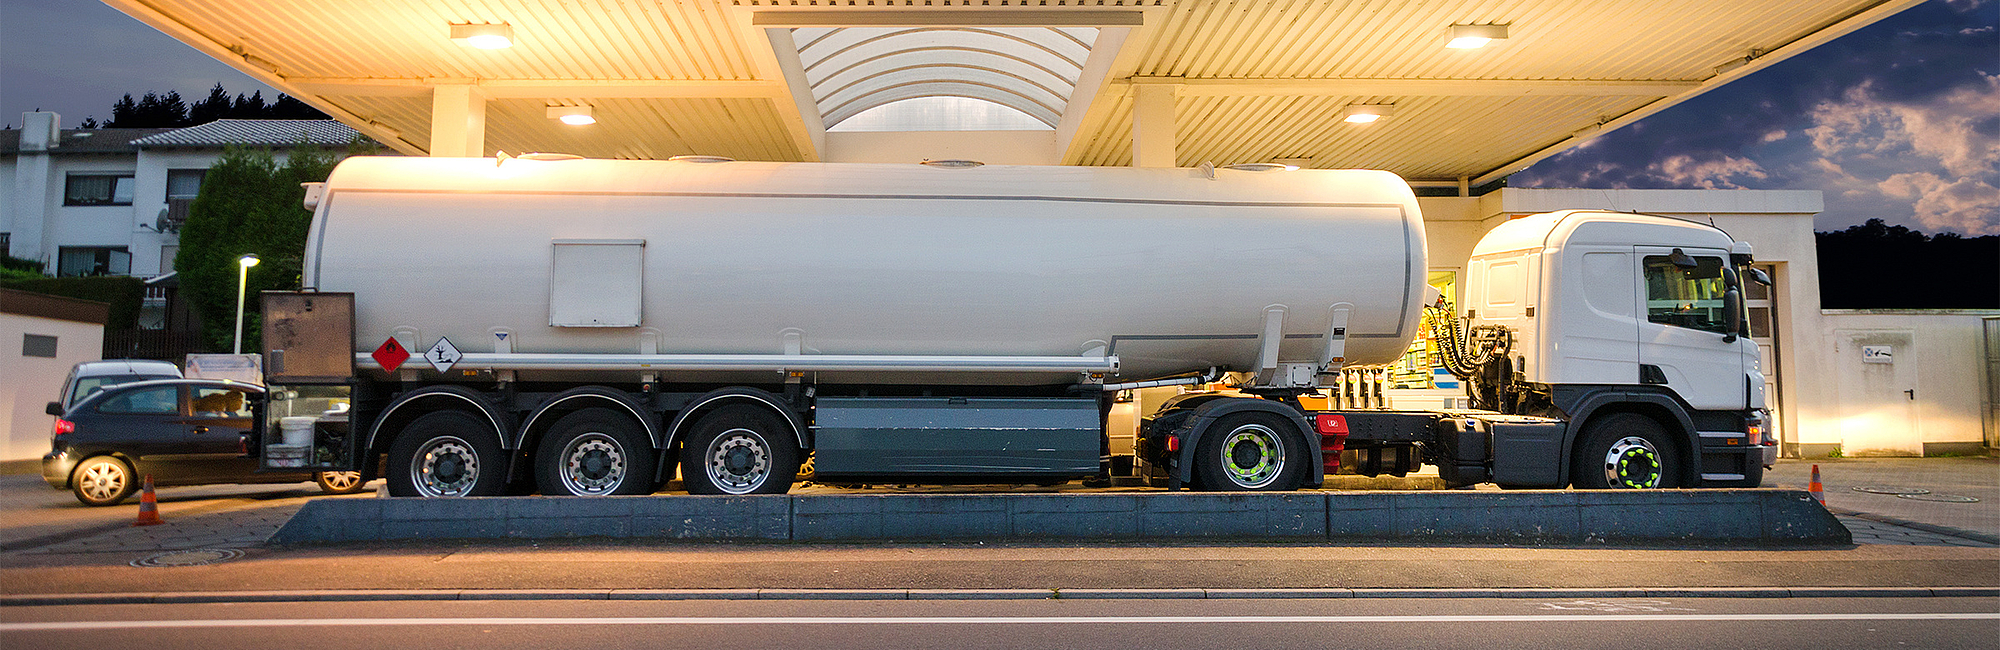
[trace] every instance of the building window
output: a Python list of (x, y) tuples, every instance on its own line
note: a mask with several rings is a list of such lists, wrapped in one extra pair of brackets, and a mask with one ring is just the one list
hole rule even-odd
[(28, 357), (54, 358), (58, 356), (58, 337), (45, 335), (31, 334), (24, 334), (22, 355)]
[(186, 199), (191, 200), (197, 196), (207, 169), (170, 169), (167, 175), (166, 198), (170, 200), (175, 199)]
[(130, 274), (131, 256), (126, 247), (61, 247), (59, 251), (57, 276), (62, 277), (71, 277), (113, 275), (121, 276)]
[(64, 206), (130, 206), (133, 201), (134, 176), (127, 174), (119, 175), (105, 174), (74, 174), (67, 177)]
[(0, 232), (0, 255), (11, 255), (11, 232)]

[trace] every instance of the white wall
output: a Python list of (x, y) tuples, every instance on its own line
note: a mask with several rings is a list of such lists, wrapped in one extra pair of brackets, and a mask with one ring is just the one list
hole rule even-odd
[[(1818, 362), (1827, 372), (1817, 381), (1793, 382), (1805, 405), (1800, 442), (1802, 454), (1816, 457), (1838, 447), (1847, 456), (1912, 456), (1951, 452), (1976, 452), (1982, 444), (1982, 394), (1984, 365), (1982, 317), (2000, 315), (2000, 310), (1827, 310), (1821, 313), (1819, 335), (1824, 342)], [(1889, 363), (1863, 362), (1861, 346), (1890, 346)]]
[(914, 163), (927, 159), (968, 159), (990, 164), (1025, 165), (1054, 165), (1060, 162), (1060, 153), (1056, 148), (1054, 131), (1025, 130), (1017, 131), (859, 132), (827, 132), (825, 160), (831, 162)]
[[(77, 363), (101, 358), (103, 325), (0, 312), (0, 415), (0, 461), (38, 459), (50, 450), (53, 418), (44, 412), (46, 403), (56, 399), (69, 369)], [(56, 358), (22, 356), (22, 342), (27, 333), (58, 337)]]

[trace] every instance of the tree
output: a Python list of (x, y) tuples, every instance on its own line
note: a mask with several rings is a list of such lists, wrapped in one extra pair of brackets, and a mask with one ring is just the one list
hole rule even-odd
[(260, 90), (254, 92), (247, 98), (241, 94), (237, 95), (228, 117), (234, 119), (257, 119), (265, 116), (266, 106)]
[(189, 122), (195, 125), (206, 124), (225, 117), (229, 114), (232, 106), (231, 97), (219, 82), (211, 88), (207, 97), (189, 108)]
[(111, 117), (106, 126), (112, 128), (132, 128), (127, 125), (134, 123), (137, 118), (137, 105), (131, 94), (127, 93), (113, 106)]
[(1900, 225), (1889, 225), (1879, 219), (1873, 219), (1841, 231), (1816, 233), (1822, 307), (1830, 309), (2000, 309), (2000, 243), (2000, 235), (1967, 238), (1951, 232), (1928, 236)]
[(228, 350), (234, 334), (238, 257), (248, 253), (256, 253), (262, 262), (249, 273), (246, 285), (245, 349), (255, 350), (259, 335), (256, 294), (265, 290), (290, 290), (298, 288), (310, 213), (302, 208), (303, 183), (324, 181), (339, 157), (314, 146), (300, 144), (281, 166), (268, 150), (230, 146), (207, 173), (180, 235), (181, 249), (175, 263), (184, 295), (201, 315), (204, 323), (204, 340), (211, 350)]

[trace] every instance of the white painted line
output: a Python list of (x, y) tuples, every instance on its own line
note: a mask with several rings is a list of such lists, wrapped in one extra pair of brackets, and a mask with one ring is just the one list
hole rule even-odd
[(2000, 620), (2000, 612), (1935, 612), (1927, 613), (1840, 613), (1477, 615), (1341, 616), (1185, 616), (1025, 617), (540, 617), (248, 619), (93, 621), (0, 623), (0, 632), (53, 631), (156, 628), (430, 626), (708, 625), (996, 625), (1105, 624), (1157, 624), (1384, 623), (1456, 622), (1477, 623), (1502, 622), (1627, 622), (1642, 621), (1687, 622), (1775, 621)]

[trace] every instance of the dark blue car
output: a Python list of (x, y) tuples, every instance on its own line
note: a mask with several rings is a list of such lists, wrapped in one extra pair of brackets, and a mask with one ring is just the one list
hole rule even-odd
[(103, 506), (118, 504), (138, 488), (141, 477), (151, 475), (156, 486), (234, 483), (287, 483), (314, 480), (328, 493), (352, 493), (363, 488), (357, 472), (258, 472), (258, 459), (251, 453), (260, 447), (252, 438), (252, 403), (262, 399), (264, 389), (257, 385), (219, 380), (165, 379), (120, 384), (99, 391), (74, 404), (56, 420), (51, 453), (43, 457), (43, 477), (54, 488), (71, 490), (84, 505)]

